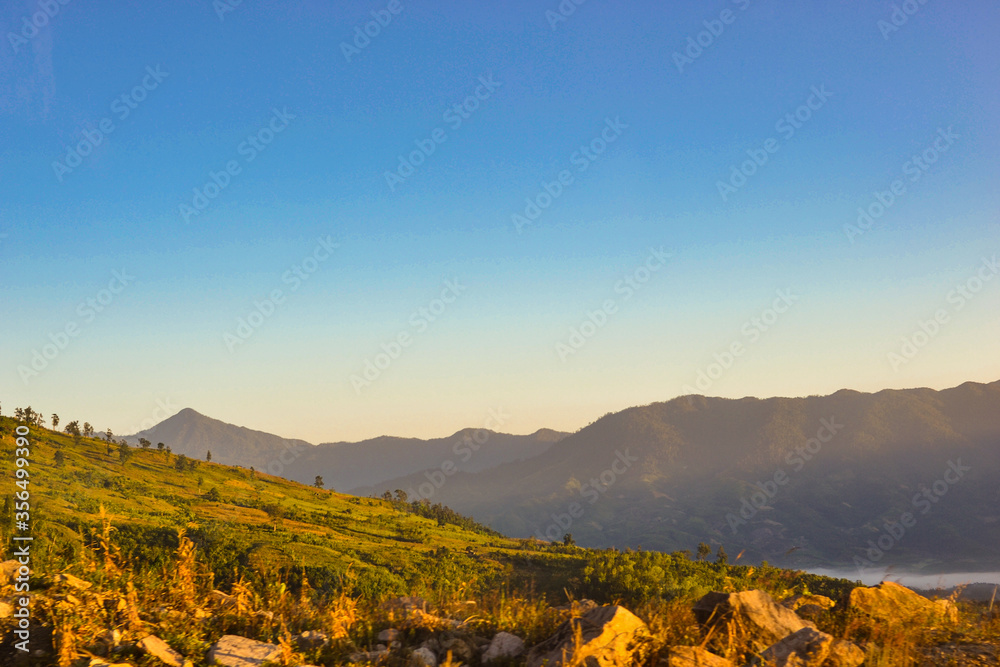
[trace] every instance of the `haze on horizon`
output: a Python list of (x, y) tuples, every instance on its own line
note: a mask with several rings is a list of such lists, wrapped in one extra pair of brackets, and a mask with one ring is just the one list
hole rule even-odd
[[(1000, 118), (1000, 6), (981, 0), (957, 6), (931, 2), (892, 23), (894, 2), (880, 1), (851, 9), (730, 0), (689, 7), (585, 3), (564, 20), (551, 18), (559, 3), (511, 2), (502, 7), (375, 2), (348, 6), (244, 2), (219, 15), (211, 3), (68, 3), (31, 38), (13, 39), (38, 2), (15, 0), (0, 8), (0, 111), (4, 116), (0, 168), (1, 400), (130, 434), (142, 422), (188, 407), (225, 422), (315, 442), (393, 435), (435, 438), (482, 424), (499, 407), (511, 418), (497, 430), (526, 434), (543, 427), (573, 432), (605, 413), (689, 392), (726, 397), (796, 396), (925, 386), (937, 389), (1000, 379), (998, 250)], [(356, 34), (375, 19), (385, 22), (367, 42)], [(74, 167), (76, 146), (96, 143)]]

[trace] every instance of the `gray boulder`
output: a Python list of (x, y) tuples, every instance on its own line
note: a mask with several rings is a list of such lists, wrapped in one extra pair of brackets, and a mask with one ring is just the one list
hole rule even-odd
[(225, 667), (258, 667), (267, 661), (278, 660), (281, 656), (282, 652), (279, 646), (234, 635), (224, 635), (211, 647), (208, 653), (208, 660), (209, 664), (216, 663)]
[(487, 663), (502, 658), (510, 658), (519, 656), (524, 652), (525, 646), (523, 640), (515, 635), (505, 632), (499, 632), (492, 640), (482, 657), (482, 662)]
[(670, 649), (668, 660), (668, 667), (736, 667), (731, 661), (711, 653), (704, 649), (698, 647), (688, 646), (678, 646)]
[(849, 642), (835, 639), (830, 635), (808, 627), (793, 633), (765, 650), (761, 655), (766, 664), (776, 667), (856, 667), (864, 661), (865, 655), (857, 646)]
[(736, 631), (745, 634), (760, 650), (804, 628), (816, 629), (814, 624), (801, 618), (794, 612), (783, 606), (776, 604), (769, 594), (759, 589), (730, 594), (715, 592), (708, 593), (695, 604), (693, 611), (699, 623), (706, 627), (713, 627), (720, 624), (732, 624)]
[[(564, 622), (553, 636), (531, 649), (527, 658), (527, 667), (556, 667), (566, 664), (585, 664), (589, 667), (615, 667), (632, 664), (642, 643), (650, 634), (644, 622), (622, 606), (603, 606), (595, 609), (578, 618), (574, 618)], [(580, 646), (576, 647), (577, 632), (581, 639)]]

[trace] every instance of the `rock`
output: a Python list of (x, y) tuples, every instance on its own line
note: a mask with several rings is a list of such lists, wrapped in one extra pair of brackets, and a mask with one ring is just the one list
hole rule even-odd
[(276, 645), (257, 641), (234, 635), (224, 635), (211, 647), (208, 653), (208, 659), (209, 663), (215, 662), (226, 667), (258, 667), (266, 661), (270, 660), (274, 661), (279, 659), (282, 653), (281, 648)]
[(501, 658), (508, 658), (520, 656), (524, 651), (525, 646), (523, 640), (515, 635), (505, 632), (499, 632), (490, 642), (488, 647), (482, 657), (482, 662), (489, 662)]
[(419, 646), (422, 648), (427, 648), (436, 653), (440, 652), (440, 643), (437, 638), (432, 637), (424, 642)]
[(402, 636), (402, 632), (394, 628), (389, 628), (381, 631), (378, 635), (377, 639), (381, 642), (391, 642), (399, 640)]
[(848, 598), (848, 608), (865, 614), (873, 618), (884, 621), (910, 622), (915, 621), (957, 621), (957, 609), (953, 603), (947, 600), (932, 601), (899, 584), (889, 581), (885, 581), (874, 587), (859, 587), (852, 590)]
[(54, 576), (54, 582), (64, 584), (79, 590), (87, 590), (93, 585), (71, 574), (62, 573)]
[[(554, 635), (530, 650), (527, 659), (527, 667), (554, 667), (568, 663), (578, 664), (585, 660), (588, 667), (611, 667), (633, 663), (633, 653), (641, 641), (648, 636), (648, 629), (642, 621), (622, 606), (603, 606), (589, 612), (582, 617), (570, 619), (562, 624)], [(574, 657), (574, 636), (578, 630), (583, 639)]]
[(732, 621), (746, 629), (759, 648), (764, 648), (804, 628), (815, 628), (814, 624), (803, 619), (786, 607), (776, 604), (766, 592), (758, 590), (751, 590), (731, 594), (711, 592), (702, 597), (692, 608), (698, 622), (704, 626), (713, 626), (718, 623)]
[(218, 590), (212, 590), (208, 598), (214, 603), (224, 609), (236, 608), (238, 605), (237, 599), (235, 597)]
[(451, 638), (440, 641), (441, 647), (441, 653), (446, 654), (450, 652), (454, 661), (459, 661), (466, 663), (471, 660), (475, 652), (475, 648), (468, 642), (461, 638)]
[(437, 659), (434, 652), (427, 648), (418, 648), (413, 651), (411, 655), (410, 662), (411, 667), (437, 667)]
[(138, 641), (138, 645), (143, 651), (159, 660), (163, 663), (172, 667), (184, 667), (191, 664), (190, 662), (185, 660), (181, 654), (174, 650), (164, 641), (153, 635), (149, 635)]
[(830, 635), (812, 628), (806, 627), (786, 637), (764, 651), (761, 655), (766, 664), (776, 667), (856, 667), (862, 663), (865, 657), (861, 649), (849, 642), (836, 640)]
[(389, 653), (388, 649), (381, 645), (381, 647), (369, 652), (360, 652), (352, 653), (349, 657), (349, 661), (352, 663), (360, 663), (364, 662), (369, 663), (377, 663), (387, 657), (388, 657)]
[(827, 610), (823, 607), (815, 604), (804, 604), (796, 609), (795, 612), (801, 618), (814, 622)]
[(835, 639), (831, 647), (831, 651), (823, 667), (855, 667), (862, 664), (866, 659), (865, 652), (859, 647), (850, 641)]
[(715, 655), (702, 648), (690, 646), (677, 646), (670, 649), (668, 660), (668, 667), (736, 667), (732, 662), (724, 658)]
[(295, 638), (296, 645), (301, 650), (312, 650), (320, 648), (328, 643), (329, 639), (328, 635), (320, 631), (309, 630), (301, 633)]
[(790, 609), (796, 611), (805, 605), (815, 605), (825, 609), (831, 609), (836, 605), (835, 601), (828, 597), (820, 595), (795, 595), (781, 602), (781, 605)]

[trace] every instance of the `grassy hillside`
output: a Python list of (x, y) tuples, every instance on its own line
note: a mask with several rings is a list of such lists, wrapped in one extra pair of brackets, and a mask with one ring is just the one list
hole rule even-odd
[[(554, 587), (582, 562), (580, 554), (539, 551), (458, 517), (431, 518), (436, 510), (366, 498), (359, 498), (303, 485), (256, 471), (195, 460), (154, 449), (130, 448), (123, 463), (120, 444), (31, 428), (31, 492), (34, 499), (33, 528), (40, 546), (35, 563), (52, 572), (71, 567), (100, 525), (102, 507), (115, 527), (115, 540), (124, 557), (151, 567), (164, 561), (178, 545), (177, 528), (182, 528), (199, 549), (199, 556), (215, 571), (218, 585), (229, 583), (234, 567), (258, 573), (305, 572), (325, 585), (348, 573), (358, 594), (371, 596), (418, 591), (422, 594), (443, 594), (462, 583), (447, 575), (449, 566), (472, 574), (482, 585), (515, 576), (526, 581), (541, 571)], [(0, 417), (3, 432), (3, 468), (12, 461), (14, 420)], [(10, 550), (10, 512), (4, 512), (3, 549)], [(542, 555), (544, 564), (529, 563)], [(6, 499), (16, 489), (4, 488)], [(5, 473), (5, 487), (13, 482)]]
[[(562, 617), (552, 606), (581, 597), (638, 604), (691, 599), (710, 590), (768, 589), (779, 597), (806, 590), (839, 597), (853, 586), (851, 582), (778, 569), (693, 561), (689, 555), (587, 550), (570, 545), (508, 539), (440, 506), (348, 496), (239, 468), (32, 427), (29, 434), (32, 550), (33, 636), (48, 653), (32, 664), (84, 665), (83, 657), (109, 650), (107, 637), (117, 631), (134, 641), (152, 631), (187, 656), (203, 656), (210, 643), (227, 633), (287, 644), (292, 634), (343, 624), (341, 642), (315, 650), (309, 659), (335, 665), (351, 650), (374, 644), (377, 630), (392, 621), (379, 603), (397, 595), (421, 595), (441, 614), (462, 617), (481, 635), (507, 630), (534, 642), (543, 638)], [(0, 525), (0, 561), (12, 558), (15, 420), (0, 417), (4, 511)], [(12, 619), (0, 620), (0, 654), (12, 655)], [(57, 577), (65, 572), (89, 583), (89, 590), (70, 589)], [(156, 661), (129, 648), (130, 664), (153, 665)], [(0, 600), (10, 600), (14, 589), (0, 580)], [(288, 664), (300, 664), (304, 657), (289, 648)], [(217, 590), (233, 595), (232, 609)]]
[[(516, 634), (529, 646), (541, 642), (580, 607), (562, 604), (583, 598), (629, 605), (651, 629), (649, 664), (661, 664), (675, 646), (706, 645), (723, 655), (747, 657), (750, 646), (730, 635), (705, 635), (692, 614), (692, 603), (707, 592), (764, 589), (780, 600), (796, 594), (819, 594), (842, 600), (857, 584), (774, 567), (730, 564), (723, 552), (694, 561), (689, 553), (581, 549), (571, 544), (509, 539), (439, 505), (348, 496), (239, 468), (32, 427), (29, 434), (32, 549), (31, 655), (15, 650), (14, 588), (7, 574), (0, 572), (0, 664), (81, 667), (111, 664), (150, 667), (161, 664), (144, 642), (152, 634), (194, 665), (205, 665), (210, 647), (225, 635), (236, 635), (280, 646), (282, 666), (376, 664), (404, 667), (416, 646), (436, 646), (443, 665), (476, 664), (489, 639), (501, 631)], [(996, 619), (984, 619), (982, 607), (970, 607), (953, 626), (875, 626), (842, 610), (821, 617), (821, 628), (864, 645), (873, 665), (902, 665), (946, 639), (980, 642), (996, 630)], [(0, 524), (1, 561), (12, 557), (15, 420), (0, 417), (4, 510)], [(402, 612), (390, 602), (399, 595), (423, 597), (428, 613)], [(380, 634), (391, 627), (401, 643), (379, 654)], [(313, 642), (308, 633), (319, 631), (326, 641)], [(445, 658), (450, 646), (457, 652), (454, 662)]]

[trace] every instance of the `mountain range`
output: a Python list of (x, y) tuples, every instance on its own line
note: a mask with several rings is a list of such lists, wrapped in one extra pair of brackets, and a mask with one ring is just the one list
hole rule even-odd
[(190, 408), (186, 408), (151, 428), (126, 438), (135, 445), (142, 437), (154, 444), (164, 442), (174, 453), (202, 459), (211, 451), (213, 461), (256, 469), (311, 485), (317, 475), (322, 476), (326, 487), (344, 491), (376, 484), (420, 470), (437, 466), (447, 460), (453, 461), (456, 471), (477, 472), (505, 463), (537, 456), (569, 434), (547, 429), (523, 436), (499, 433), (486, 429), (463, 429), (448, 437), (424, 440), (415, 438), (383, 436), (356, 442), (336, 442), (314, 445), (303, 440), (291, 439), (226, 423), (203, 415)]
[(560, 541), (567, 532), (586, 546), (691, 551), (702, 541), (754, 562), (764, 560), (784, 566), (871, 571), (891, 565), (919, 571), (1000, 569), (1000, 383), (970, 383), (939, 391), (924, 388), (863, 393), (844, 389), (826, 397), (729, 399), (687, 396), (608, 414), (571, 435), (545, 430), (524, 437), (478, 431), (485, 443), (473, 451), (477, 431), (468, 430), (437, 441), (382, 437), (358, 443), (331, 443), (314, 447), (227, 425), (225, 448), (212, 441), (222, 433), (220, 423), (185, 410), (155, 427), (144, 437), (176, 436), (174, 451), (202, 457), (207, 446), (244, 465), (268, 465), (267, 457), (298, 446), (304, 451), (287, 465), (282, 475), (308, 483), (319, 473), (343, 490), (366, 496), (401, 490), (410, 498), (439, 502), (510, 535)]

